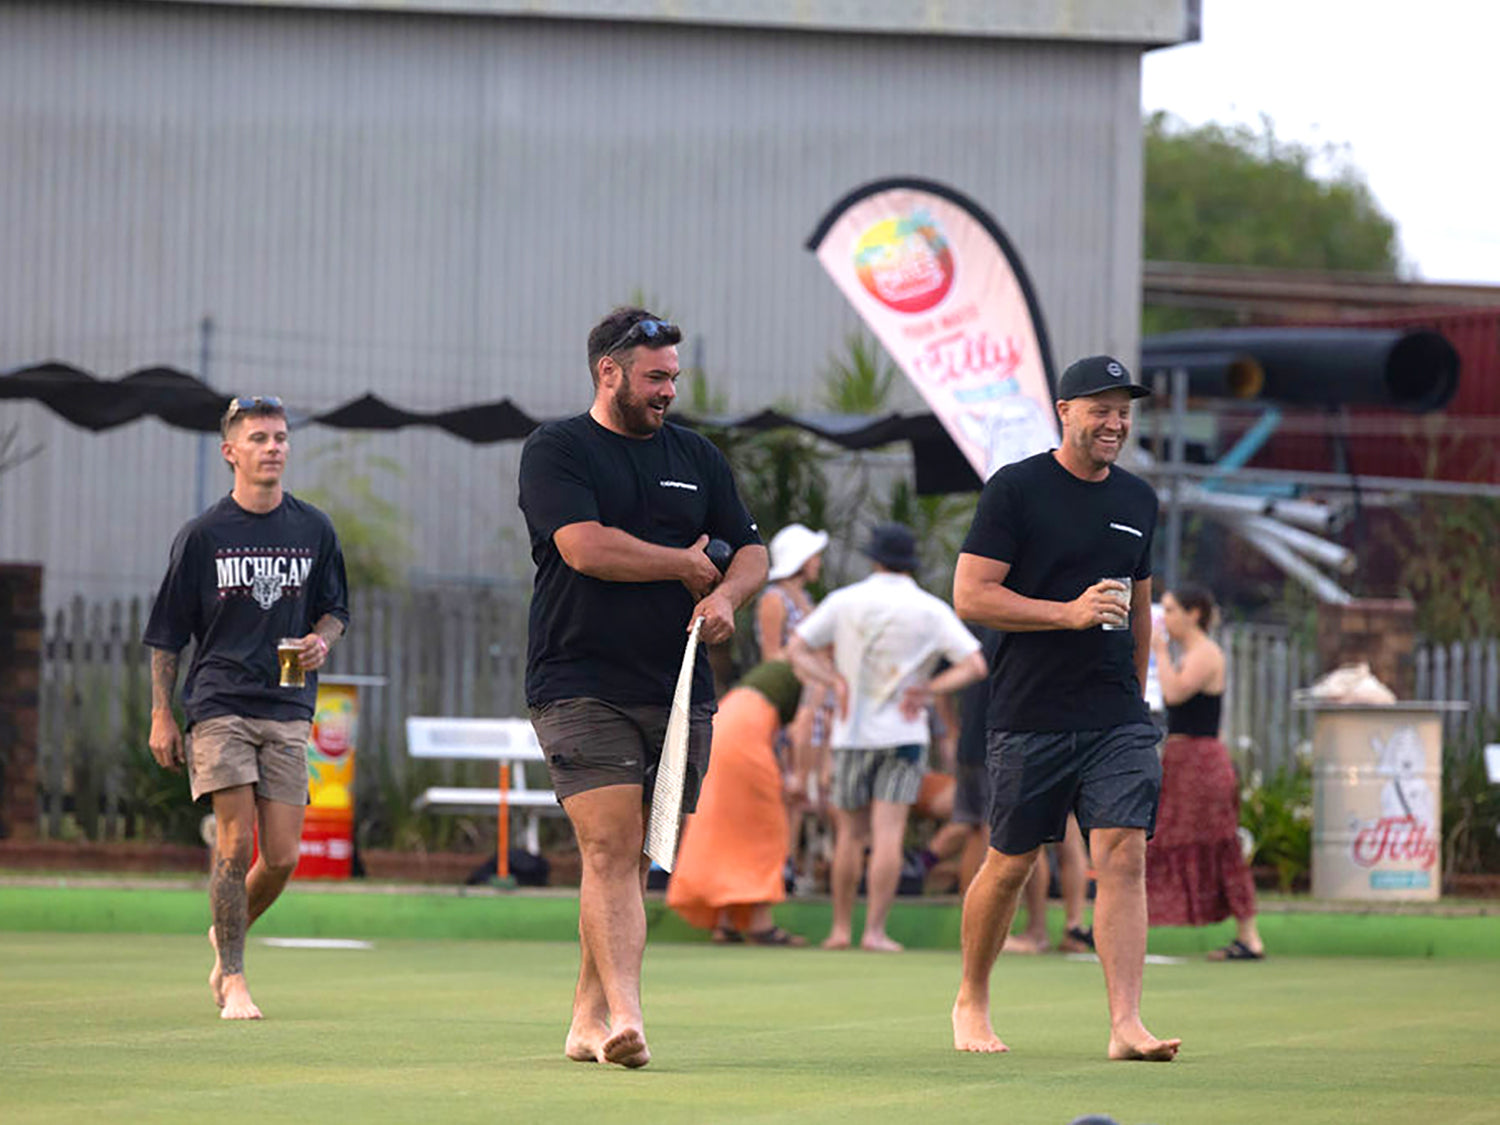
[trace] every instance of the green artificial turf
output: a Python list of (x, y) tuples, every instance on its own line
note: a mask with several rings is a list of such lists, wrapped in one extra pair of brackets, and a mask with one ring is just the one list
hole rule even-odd
[[(260, 935), (495, 940), (570, 940), (577, 932), (577, 900), (568, 893), (349, 893), (344, 889), (294, 884), (257, 926)], [(1500, 912), (1468, 915), (1304, 912), (1275, 910), (1262, 914), (1259, 927), (1269, 946), (1279, 955), (1468, 958), (1500, 959)], [(36, 885), (0, 886), (0, 931), (159, 933), (188, 934), (208, 928), (208, 900), (201, 884), (115, 886), (97, 882), (82, 886)], [(913, 948), (958, 949), (960, 913), (956, 902), (899, 899), (890, 918), (889, 933)], [(1234, 934), (1231, 922), (1204, 928), (1155, 928), (1150, 933), (1150, 950), (1164, 955), (1195, 956), (1224, 944)], [(794, 900), (777, 907), (778, 922), (788, 928), (819, 940), (829, 929), (830, 909), (826, 900)], [(681, 921), (655, 895), (647, 906), (652, 941), (706, 941), (706, 935)], [(1055, 941), (1062, 933), (1061, 913), (1054, 905), (1051, 922)]]
[(958, 971), (954, 953), (922, 950), (897, 956), (659, 943), (648, 950), (645, 979), (648, 1032), (656, 1060), (643, 1072), (567, 1062), (560, 1050), (576, 966), (576, 946), (562, 942), (427, 941), (376, 937), (373, 950), (313, 950), (266, 947), (256, 926), (246, 960), (255, 997), (269, 1018), (255, 1025), (220, 1022), (203, 982), (212, 955), (202, 935), (0, 932), (0, 1119), (11, 1125), (36, 1122), (585, 1122), (846, 1122), (1039, 1123), (1063, 1125), (1084, 1112), (1107, 1112), (1123, 1125), (1500, 1122), (1495, 1043), (1500, 1041), (1500, 975), (1489, 961), (1276, 957), (1258, 964), (1187, 963), (1147, 967), (1146, 1020), (1155, 1031), (1184, 1038), (1183, 1055), (1173, 1065), (1106, 1063), (1103, 990), (1097, 965), (1054, 957), (1003, 958), (996, 970), (997, 1029), (1015, 1050), (1007, 1056), (964, 1056), (951, 1050), (948, 1011)]

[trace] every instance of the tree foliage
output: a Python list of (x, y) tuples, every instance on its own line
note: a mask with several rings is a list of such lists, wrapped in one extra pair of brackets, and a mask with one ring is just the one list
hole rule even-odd
[[(1336, 150), (1317, 149), (1278, 138), (1268, 119), (1260, 130), (1214, 123), (1188, 128), (1161, 112), (1148, 118), (1145, 129), (1146, 180), (1144, 241), (1146, 258), (1153, 260), (1317, 270), (1339, 270), (1394, 274), (1399, 263), (1395, 222), (1381, 211), (1359, 170), (1338, 159)], [(1324, 178), (1315, 169), (1332, 161), (1332, 175)]]
[[(1270, 121), (1263, 118), (1260, 128), (1213, 123), (1191, 127), (1159, 111), (1145, 120), (1144, 253), (1146, 260), (1326, 271), (1350, 271), (1394, 275), (1400, 263), (1396, 223), (1380, 209), (1362, 174), (1339, 148), (1310, 146), (1278, 138)], [(1166, 309), (1147, 309), (1146, 332), (1225, 322), (1224, 313), (1190, 315)]]

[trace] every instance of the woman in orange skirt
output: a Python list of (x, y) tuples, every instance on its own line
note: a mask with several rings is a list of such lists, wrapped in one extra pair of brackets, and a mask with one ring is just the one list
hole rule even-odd
[(754, 668), (720, 702), (714, 720), (710, 763), (694, 814), (686, 820), (667, 894), (668, 905), (694, 927), (712, 929), (715, 942), (789, 946), (806, 944), (804, 939), (777, 926), (771, 908), (785, 898), (784, 875), (788, 818), (783, 796), (783, 776), (774, 751), (775, 736), (796, 714), (802, 687), (786, 661), (769, 661)]
[[(1165, 633), (1153, 633), (1152, 643), (1168, 719), (1168, 733), (1163, 752), (1163, 777), (1157, 825), (1147, 850), (1147, 888), (1150, 925), (1204, 925), (1235, 917), (1237, 938), (1210, 955), (1211, 960), (1261, 960), (1265, 950), (1257, 928), (1254, 886), (1239, 845), (1239, 780), (1227, 749), (1219, 738), (1222, 698), (1225, 687), (1225, 661), (1222, 649), (1206, 632), (1214, 619), (1215, 603), (1206, 590), (1187, 587), (1165, 593), (1162, 600)], [(1170, 659), (1169, 639), (1180, 647), (1176, 664)]]

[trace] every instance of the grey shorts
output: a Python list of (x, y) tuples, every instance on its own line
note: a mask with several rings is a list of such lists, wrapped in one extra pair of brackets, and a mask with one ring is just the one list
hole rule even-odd
[(195, 723), (187, 734), (186, 751), (192, 799), (221, 790), (244, 785), (254, 785), (256, 797), (300, 807), (308, 803), (309, 772), (306, 752), (312, 724), (306, 720), (281, 721), (238, 716), (218, 716)]
[(923, 743), (875, 749), (834, 749), (831, 801), (834, 807), (848, 811), (865, 808), (875, 800), (909, 805), (917, 800), (927, 768), (928, 749)]
[(991, 846), (1006, 855), (1020, 855), (1064, 837), (1068, 813), (1075, 812), (1081, 828), (1140, 828), (1149, 836), (1154, 832), (1162, 773), (1157, 747), (1161, 734), (1152, 723), (1134, 723), (1104, 730), (1069, 732), (1019, 732), (989, 731), (987, 739), (988, 766), (993, 793), (990, 812)]
[(988, 824), (991, 787), (987, 766), (983, 763), (962, 761), (957, 764), (956, 779), (952, 820), (957, 823), (977, 826)]
[[(644, 800), (648, 801), (655, 779), (670, 712), (670, 706), (612, 704), (602, 700), (584, 697), (549, 702), (530, 709), (531, 720), (545, 757), (552, 785), (559, 801), (583, 791), (615, 785), (633, 785), (642, 787)], [(715, 704), (695, 704), (690, 710), (687, 764), (685, 772), (682, 812), (694, 812), (709, 760)]]

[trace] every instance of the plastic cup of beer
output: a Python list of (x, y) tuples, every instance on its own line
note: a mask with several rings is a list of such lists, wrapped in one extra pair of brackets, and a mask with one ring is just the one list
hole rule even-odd
[(278, 657), (280, 676), (280, 686), (286, 688), (300, 688), (305, 686), (305, 673), (300, 663), (302, 647), (300, 638), (281, 638), (278, 643)]
[(1101, 628), (1106, 631), (1125, 631), (1130, 628), (1129, 613), (1133, 582), (1131, 576), (1106, 576), (1100, 581), (1109, 581), (1122, 584), (1124, 590), (1112, 590), (1106, 592), (1121, 602), (1124, 607), (1124, 618), (1119, 624), (1108, 620), (1102, 623)]

